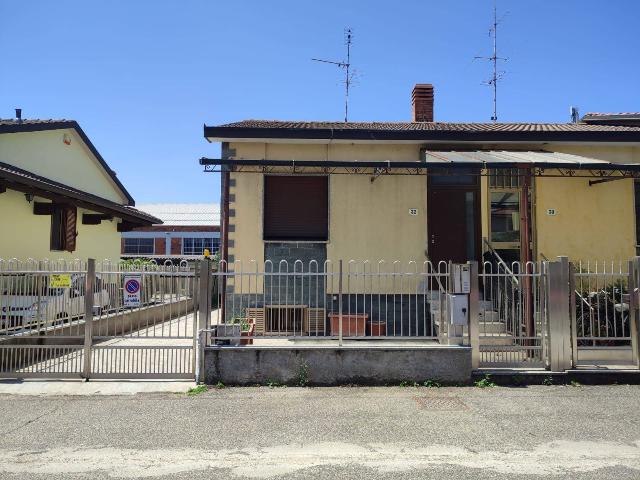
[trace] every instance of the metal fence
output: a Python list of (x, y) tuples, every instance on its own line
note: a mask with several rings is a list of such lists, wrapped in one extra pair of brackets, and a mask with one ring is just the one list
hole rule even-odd
[[(148, 262), (141, 263), (129, 262), (122, 263), (83, 261), (0, 261), (0, 376), (109, 377), (148, 377), (192, 378), (194, 373), (197, 314), (197, 279), (194, 269), (186, 265), (158, 265)], [(137, 288), (132, 298), (127, 298), (126, 285), (131, 279)]]
[(284, 260), (276, 263), (268, 261), (261, 265), (254, 262), (245, 265), (239, 262), (229, 264), (221, 263), (218, 271), (212, 275), (221, 289), (216, 302), (222, 306), (221, 317), (226, 325), (217, 327), (217, 340), (231, 340), (241, 336), (251, 339), (375, 339), (379, 338), (410, 339), (437, 339), (442, 324), (440, 319), (448, 286), (448, 265), (443, 262), (434, 266), (431, 262), (418, 263), (414, 262), (326, 261), (322, 263), (316, 261), (304, 262), (298, 260), (292, 263)]
[(546, 305), (544, 265), (540, 262), (519, 263), (487, 262), (483, 263), (480, 275), (479, 332), (480, 364), (486, 367), (502, 367), (523, 366), (542, 367), (546, 366), (545, 345), (546, 331)]

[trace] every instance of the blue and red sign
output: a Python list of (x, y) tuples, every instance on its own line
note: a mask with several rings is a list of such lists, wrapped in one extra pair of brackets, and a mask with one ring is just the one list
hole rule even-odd
[(141, 274), (129, 274), (124, 277), (123, 300), (124, 306), (133, 307), (140, 306), (141, 288)]

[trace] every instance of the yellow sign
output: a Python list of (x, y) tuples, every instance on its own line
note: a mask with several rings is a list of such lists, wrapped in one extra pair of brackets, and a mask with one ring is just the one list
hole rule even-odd
[(50, 278), (50, 288), (71, 288), (71, 274), (52, 274)]

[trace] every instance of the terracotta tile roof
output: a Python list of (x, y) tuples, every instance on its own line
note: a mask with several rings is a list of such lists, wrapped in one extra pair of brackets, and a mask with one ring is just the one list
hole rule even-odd
[(45, 125), (62, 124), (66, 123), (70, 126), (75, 123), (75, 121), (66, 119), (23, 119), (19, 121), (15, 119), (4, 119), (0, 118), (0, 126), (5, 125)]
[(616, 112), (612, 113), (598, 112), (589, 112), (584, 115), (586, 117), (609, 117), (613, 116), (618, 117), (640, 117), (640, 112)]
[(591, 125), (576, 123), (489, 123), (429, 122), (340, 122), (306, 121), (256, 120), (245, 120), (243, 121), (224, 124), (211, 128), (284, 129), (311, 130), (324, 129), (344, 130), (395, 131), (436, 131), (459, 132), (587, 132), (593, 131), (602, 132), (621, 131), (640, 132), (640, 127)]

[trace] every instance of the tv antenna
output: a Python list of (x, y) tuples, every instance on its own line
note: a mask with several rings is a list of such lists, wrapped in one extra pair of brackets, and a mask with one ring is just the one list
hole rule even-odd
[(491, 119), (494, 123), (497, 122), (497, 84), (503, 77), (505, 73), (504, 71), (498, 71), (498, 61), (507, 61), (509, 58), (500, 57), (498, 56), (497, 41), (497, 35), (498, 27), (504, 15), (499, 21), (497, 17), (497, 0), (494, 0), (493, 7), (493, 23), (489, 31), (489, 35), (493, 40), (493, 54), (489, 57), (476, 56), (475, 59), (489, 60), (493, 65), (493, 74), (490, 80), (484, 82), (482, 83), (493, 88), (493, 115)]
[(353, 37), (353, 32), (351, 28), (345, 28), (344, 33), (344, 40), (346, 47), (346, 61), (341, 62), (322, 59), (312, 58), (312, 61), (322, 62), (335, 65), (345, 70), (345, 78), (344, 82), (345, 86), (345, 117), (344, 121), (348, 122), (348, 111), (349, 91), (352, 80), (350, 69), (351, 65), (350, 60), (350, 53)]

